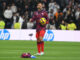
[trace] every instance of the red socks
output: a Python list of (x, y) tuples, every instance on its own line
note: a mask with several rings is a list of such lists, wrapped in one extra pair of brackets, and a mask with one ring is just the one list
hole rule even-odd
[(41, 42), (37, 42), (38, 53), (40, 53)]
[(43, 52), (44, 52), (44, 42), (43, 41), (41, 42), (37, 42), (38, 53)]
[(42, 40), (41, 45), (41, 51), (44, 52), (44, 42)]

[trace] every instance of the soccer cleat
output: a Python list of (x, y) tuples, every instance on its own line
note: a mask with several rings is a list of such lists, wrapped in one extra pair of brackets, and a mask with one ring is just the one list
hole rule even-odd
[(41, 55), (44, 55), (44, 52), (41, 52)]
[(41, 53), (37, 53), (36, 55), (41, 55)]
[(32, 55), (31, 58), (35, 58), (37, 57)]

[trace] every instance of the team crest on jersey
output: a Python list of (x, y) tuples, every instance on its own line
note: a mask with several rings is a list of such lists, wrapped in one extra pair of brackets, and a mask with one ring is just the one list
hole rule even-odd
[(40, 13), (43, 15), (44, 15), (44, 13)]

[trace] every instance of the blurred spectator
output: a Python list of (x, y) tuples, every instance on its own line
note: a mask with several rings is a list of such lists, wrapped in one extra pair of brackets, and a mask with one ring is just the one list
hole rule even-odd
[(37, 4), (37, 0), (33, 0), (32, 2), (32, 0), (28, 0), (29, 8), (30, 12), (33, 11), (34, 11), (38, 8), (36, 8)]
[(56, 1), (60, 6), (60, 10), (63, 10), (65, 7), (69, 2), (69, 0), (56, 0)]
[(7, 4), (6, 2), (2, 2), (1, 6), (0, 7), (0, 15), (3, 19), (4, 18), (3, 15), (4, 11), (6, 10)]
[(11, 9), (13, 13), (16, 13), (17, 11), (17, 5), (16, 7), (15, 3), (12, 3)]
[(23, 9), (25, 5), (24, 6), (24, 1), (22, 0), (17, 0), (16, 4), (18, 8), (19, 8)]
[[(70, 20), (73, 20), (73, 23), (76, 24), (77, 28), (77, 30), (80, 30), (80, 0), (0, 0), (0, 16), (3, 20), (4, 22), (5, 20), (5, 26), (6, 30), (8, 27), (10, 29), (12, 26), (12, 29), (15, 23), (20, 23), (16, 25), (21, 25), (19, 26), (17, 27), (19, 28), (20, 26), (20, 30), (21, 28), (26, 29), (27, 29), (27, 24), (29, 27), (29, 24), (34, 25), (33, 28), (36, 28), (36, 26), (33, 22), (33, 24), (31, 23), (29, 23), (29, 19), (32, 17), (33, 13), (33, 12), (37, 10), (36, 6), (38, 2), (42, 2), (43, 4), (43, 10), (47, 10), (47, 12), (50, 12), (48, 14), (50, 21), (49, 25), (47, 26), (51, 29), (59, 29), (60, 25), (60, 23), (61, 25), (63, 21), (61, 20), (64, 20), (67, 24), (68, 22), (68, 27), (70, 23), (71, 25), (70, 21), (71, 22)], [(56, 28), (53, 27), (57, 26), (56, 27)], [(30, 28), (32, 28), (31, 26)]]
[(54, 2), (55, 1), (51, 0), (49, 4), (49, 12), (52, 8), (53, 10), (54, 3)]
[(51, 15), (52, 16), (54, 17), (54, 10), (52, 8), (48, 14), (49, 19)]
[(5, 27), (5, 23), (0, 17), (0, 29), (4, 29)]
[(44, 3), (43, 6), (43, 10), (46, 10), (46, 7)]
[(12, 20), (13, 18), (13, 23), (12, 28), (14, 28), (14, 24), (19, 20), (19, 14), (18, 13), (14, 13), (13, 16)]
[(4, 28), (11, 29), (12, 23), (13, 22), (12, 19), (13, 13), (10, 7), (11, 6), (7, 6), (7, 8), (4, 12), (5, 21), (6, 23), (6, 27)]
[(63, 11), (62, 13), (59, 9), (58, 11), (58, 21), (59, 23), (62, 22), (63, 18), (64, 20), (63, 15)]
[(24, 21), (22, 27), (22, 29), (27, 29), (27, 23), (29, 19), (29, 14), (27, 10), (24, 15)]
[(77, 28), (76, 24), (72, 21), (74, 20), (71, 20), (69, 24), (67, 25), (67, 29), (70, 30), (76, 30)]
[(50, 16), (49, 22), (50, 28), (48, 29), (56, 30), (55, 22), (53, 16)]
[(24, 14), (26, 11), (29, 11), (29, 6), (27, 5), (26, 4), (23, 10)]
[(58, 10), (59, 8), (60, 10), (60, 6), (55, 2), (51, 1), (51, 3), (49, 5), (49, 12), (52, 8), (54, 11), (55, 14)]
[(14, 25), (14, 29), (21, 29), (21, 26), (19, 22), (16, 22)]
[(79, 7), (76, 11), (75, 16), (76, 16), (76, 20), (80, 19), (79, 18), (80, 13), (80, 9)]
[(10, 7), (11, 6), (7, 6), (7, 8), (4, 12), (4, 17), (7, 19), (11, 19), (13, 15), (13, 13)]
[(30, 29), (32, 29), (34, 25), (32, 22), (28, 22), (27, 24), (27, 28)]
[(80, 30), (80, 14), (76, 24), (77, 25), (77, 29)]
[(3, 12), (4, 12), (7, 6), (6, 2), (3, 2), (1, 6)]
[(46, 0), (42, 0), (43, 5), (45, 6), (45, 10), (49, 11), (48, 10), (48, 1)]
[(63, 14), (59, 9), (54, 15), (55, 22), (57, 30), (58, 29), (59, 29), (60, 22), (63, 20)]
[(72, 18), (72, 15), (70, 7), (66, 10), (65, 15), (64, 17), (66, 18), (64, 18), (68, 24), (69, 22)]
[(61, 30), (67, 30), (67, 28), (66, 24), (64, 20), (63, 19), (59, 27)]
[(20, 17), (18, 13), (16, 13), (15, 15), (14, 13), (13, 22), (14, 20), (13, 27), (15, 29), (21, 29), (22, 27), (22, 26), (24, 19), (23, 20), (24, 16), (23, 15), (21, 16)]
[(27, 23), (29, 19), (29, 12), (27, 11), (25, 11), (24, 15), (24, 19)]

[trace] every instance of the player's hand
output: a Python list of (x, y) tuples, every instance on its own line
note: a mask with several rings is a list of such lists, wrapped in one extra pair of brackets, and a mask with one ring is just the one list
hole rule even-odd
[(30, 18), (29, 22), (32, 22), (32, 19)]

